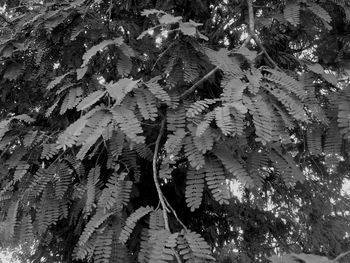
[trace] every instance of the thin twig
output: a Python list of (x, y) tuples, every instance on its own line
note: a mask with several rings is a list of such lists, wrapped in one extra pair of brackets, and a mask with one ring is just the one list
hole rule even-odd
[(215, 67), (208, 73), (202, 78), (194, 84), (179, 97), (182, 99), (186, 97), (196, 89), (197, 87), (198, 86), (211, 76), (212, 74), (216, 72), (219, 68), (217, 65), (216, 67)]
[(173, 208), (169, 203), (167, 199), (166, 198), (165, 196), (164, 199), (168, 207), (174, 215), (177, 221), (180, 223), (184, 230), (187, 230), (187, 228), (184, 223), (180, 220), (176, 212)]
[(255, 32), (255, 26), (254, 11), (253, 7), (252, 0), (247, 0), (248, 10), (249, 21), (248, 32), (250, 37), (254, 39), (254, 40), (261, 50), (265, 55), (268, 60), (273, 66), (275, 68), (279, 68), (275, 61), (272, 59), (266, 50), (262, 43), (258, 37)]
[(164, 118), (161, 123), (161, 127), (156, 141), (155, 146), (153, 158), (153, 176), (154, 182), (162, 208), (164, 221), (165, 223), (165, 229), (169, 231), (170, 231), (169, 222), (168, 220), (167, 209), (164, 199), (163, 193), (162, 193), (158, 179), (157, 166), (157, 161), (160, 142), (160, 141), (163, 135), (165, 124), (165, 118)]
[(331, 263), (335, 263), (339, 262), (339, 260), (349, 254), (350, 254), (350, 250), (348, 251), (343, 253), (339, 255), (333, 260), (332, 259)]
[(255, 34), (255, 25), (254, 12), (253, 7), (252, 0), (247, 0), (248, 8), (249, 21), (248, 34), (249, 32), (250, 36), (254, 36)]
[(12, 22), (6, 18), (3, 14), (0, 14), (0, 17), (2, 20), (10, 25), (13, 25), (13, 22)]
[[(154, 181), (157, 191), (159, 199), (160, 204), (161, 204), (163, 215), (165, 225), (165, 229), (169, 231), (170, 233), (170, 229), (169, 222), (167, 212), (168, 209), (166, 204), (165, 201), (166, 200), (161, 190), (160, 185), (158, 180), (157, 167), (157, 160), (160, 142), (161, 139), (164, 131), (165, 123), (165, 119), (164, 117), (161, 123), (161, 126), (155, 145), (154, 153), (153, 158), (153, 177)], [(182, 261), (180, 257), (175, 249), (172, 249), (174, 255), (178, 263), (182, 263)]]
[(10, 143), (2, 152), (0, 155), (0, 158), (2, 158), (4, 154), (8, 151), (11, 146), (14, 146)]
[(246, 38), (241, 46), (241, 48), (246, 46), (249, 42), (251, 39), (251, 35), (247, 35), (249, 36)]
[(260, 48), (265, 55), (268, 60), (273, 66), (275, 68), (279, 68), (275, 61), (272, 59), (259, 39), (257, 36), (258, 35), (253, 34), (255, 35), (252, 35), (252, 37), (256, 43)]
[(151, 71), (152, 69), (152, 72), (159, 61), (169, 50), (175, 43), (176, 42), (173, 42), (160, 54), (152, 67)]
[(174, 253), (176, 259), (178, 263), (182, 263), (182, 261), (178, 253), (176, 253), (178, 252), (174, 250), (176, 249), (172, 249)]

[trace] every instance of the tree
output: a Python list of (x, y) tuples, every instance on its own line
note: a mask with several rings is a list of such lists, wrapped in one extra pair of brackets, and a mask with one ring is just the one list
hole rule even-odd
[[(14, 1), (2, 0), (0, 47), (1, 62), (0, 185), (1, 245), (35, 244), (35, 254), (29, 259), (34, 262), (177, 262), (210, 262), (216, 258), (222, 262), (340, 262), (348, 259), (350, 224), (350, 197), (340, 193), (345, 180), (350, 179), (348, 150), (350, 134), (349, 39), (350, 3), (345, 0), (320, 1), (308, 0), (194, 0), (143, 1), (133, 0), (74, 0)], [(238, 186), (239, 194), (234, 194), (233, 188)]]

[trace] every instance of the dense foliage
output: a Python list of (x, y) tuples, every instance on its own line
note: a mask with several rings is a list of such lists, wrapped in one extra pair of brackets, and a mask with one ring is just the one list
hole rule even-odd
[(327, 263), (349, 262), (350, 236), (350, 197), (341, 191), (345, 181), (349, 180), (350, 100), (349, 72), (350, 68), (350, 4), (348, 0), (166, 0), (0, 0), (1, 9), (0, 18), (0, 98), (0, 246), (22, 246), (25, 260), (32, 262), (212, 262), (215, 258), (220, 262)]

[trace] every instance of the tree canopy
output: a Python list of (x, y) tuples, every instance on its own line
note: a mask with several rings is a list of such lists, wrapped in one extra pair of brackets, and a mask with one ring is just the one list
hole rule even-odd
[(23, 262), (206, 262), (212, 261), (242, 263), (258, 262), (287, 263), (340, 263), (350, 261), (350, 196), (343, 191), (344, 184), (350, 180), (349, 142), (350, 138), (350, 2), (345, 0), (30, 0), (0, 0), (0, 247), (22, 246)]

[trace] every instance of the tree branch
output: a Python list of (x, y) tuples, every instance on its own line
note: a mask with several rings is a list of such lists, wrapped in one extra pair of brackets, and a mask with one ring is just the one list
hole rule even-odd
[(339, 260), (347, 255), (349, 255), (350, 254), (350, 250), (348, 251), (343, 253), (339, 255), (333, 260), (330, 262), (335, 263), (339, 262)]
[(160, 185), (158, 180), (157, 165), (158, 152), (159, 150), (160, 141), (162, 137), (164, 132), (165, 123), (165, 119), (164, 117), (161, 123), (161, 127), (155, 145), (154, 153), (153, 158), (153, 176), (154, 182), (162, 208), (164, 221), (166, 230), (170, 231), (169, 223), (168, 218), (167, 212), (167, 208), (162, 191), (161, 190)]
[(151, 71), (152, 69), (152, 72), (159, 61), (170, 49), (175, 43), (176, 42), (173, 42), (160, 54), (152, 67)]
[(0, 17), (2, 20), (10, 25), (13, 25), (13, 22), (12, 22), (6, 18), (3, 14), (0, 14)]
[(254, 36), (255, 34), (255, 27), (254, 12), (253, 7), (252, 0), (247, 0), (248, 7), (249, 23), (248, 32), (250, 36)]
[(275, 68), (279, 68), (277, 64), (270, 56), (261, 42), (255, 34), (253, 35), (252, 36), (252, 37), (256, 43), (260, 48), (265, 55), (268, 60), (273, 66)]
[[(167, 212), (169, 207), (174, 214), (177, 219), (179, 220), (175, 211), (169, 204), (162, 192), (160, 186), (158, 179), (157, 166), (157, 161), (160, 142), (164, 132), (166, 118), (163, 118), (161, 123), (161, 127), (157, 138), (155, 144), (155, 146), (153, 158), (153, 177), (159, 199), (162, 209), (165, 228), (167, 230), (170, 232), (170, 228), (169, 223)], [(177, 262), (182, 263), (182, 261), (178, 253), (175, 249), (172, 249), (173, 252)]]
[(187, 228), (184, 223), (180, 220), (176, 212), (172, 206), (171, 206), (165, 196), (164, 198), (165, 202), (170, 210), (174, 215), (176, 219), (186, 231), (187, 229)]
[(215, 67), (208, 73), (202, 78), (194, 84), (180, 96), (180, 99), (182, 99), (186, 97), (196, 89), (197, 87), (198, 86), (211, 76), (212, 74), (216, 72), (219, 68), (217, 65), (216, 67)]
[[(275, 61), (269, 56), (269, 55), (259, 39), (255, 33), (255, 27), (254, 12), (253, 7), (252, 0), (247, 0), (248, 8), (249, 20), (248, 31), (248, 35), (241, 47), (245, 47), (253, 37), (254, 40), (261, 50), (265, 55), (270, 63), (272, 64), (274, 68), (279, 68)], [(208, 73), (202, 78), (194, 84), (180, 96), (180, 100), (186, 97), (190, 94), (201, 84), (206, 80), (214, 73), (220, 68), (216, 66)]]
[(265, 55), (268, 61), (272, 64), (274, 68), (279, 68), (277, 64), (270, 56), (267, 52), (265, 48), (262, 43), (258, 37), (255, 32), (255, 24), (254, 11), (253, 7), (252, 0), (247, 0), (248, 9), (249, 23), (248, 29), (249, 37), (248, 35), (249, 40), (250, 40), (249, 36), (254, 39), (254, 40), (261, 50)]

